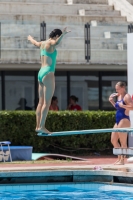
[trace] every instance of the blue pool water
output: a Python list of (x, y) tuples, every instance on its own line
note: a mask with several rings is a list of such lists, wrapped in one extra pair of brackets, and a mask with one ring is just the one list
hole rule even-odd
[(72, 183), (65, 184), (61, 183), (63, 184), (52, 184), (46, 185), (48, 184), (38, 184), (34, 185), (34, 184), (30, 185), (32, 184), (23, 185), (25, 184), (17, 185), (1, 185), (0, 188), (0, 200), (133, 200), (133, 187), (116, 185), (104, 184), (90, 183), (86, 183), (78, 184), (80, 183), (70, 184)]

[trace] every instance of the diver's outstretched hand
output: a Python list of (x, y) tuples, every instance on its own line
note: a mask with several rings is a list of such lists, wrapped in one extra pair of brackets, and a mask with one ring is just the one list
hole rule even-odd
[(65, 27), (62, 32), (63, 34), (67, 34), (67, 33), (71, 32), (71, 30), (67, 30), (67, 27)]
[(33, 40), (33, 38), (30, 34), (27, 38), (27, 40), (31, 41), (32, 38)]

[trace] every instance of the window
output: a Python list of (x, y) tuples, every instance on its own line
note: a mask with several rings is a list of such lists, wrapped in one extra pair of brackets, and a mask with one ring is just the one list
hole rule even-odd
[(58, 102), (59, 110), (66, 110), (67, 108), (67, 73), (62, 71), (63, 72), (59, 71), (56, 71), (55, 74), (55, 90), (54, 97), (55, 95), (58, 99)]
[(110, 110), (114, 109), (112, 105), (111, 104), (108, 99), (109, 99), (109, 97), (112, 93), (116, 92), (115, 89), (115, 84), (120, 81), (123, 81), (127, 83), (127, 77), (126, 72), (103, 72), (102, 75), (102, 108), (105, 110)]
[[(82, 108), (82, 110), (99, 110), (97, 109), (106, 110), (113, 110), (113, 107), (108, 100), (111, 93), (115, 92), (115, 84), (119, 81), (123, 81), (127, 82), (127, 72), (125, 71), (121, 72), (117, 71), (113, 72), (84, 71), (71, 71), (67, 72), (63, 71), (55, 71), (55, 89), (54, 96), (57, 96), (58, 102), (59, 110), (66, 110), (68, 105), (68, 101), (69, 95), (75, 95), (80, 100), (77, 102)], [(37, 72), (29, 71), (21, 71), (17, 72), (13, 71), (4, 71), (5, 77), (5, 90), (3, 94), (5, 93), (5, 98), (0, 95), (0, 109), (2, 109), (2, 105), (6, 104), (5, 105), (5, 110), (35, 110), (36, 108), (35, 104), (39, 103), (38, 102), (38, 97)], [(4, 91), (4, 88), (2, 85), (2, 76), (0, 72), (0, 91), (2, 95), (2, 87)], [(68, 74), (70, 75), (70, 83), (69, 78)], [(3, 104), (1, 103), (3, 99)]]
[(82, 110), (97, 110), (99, 107), (99, 81), (98, 72), (80, 71), (82, 72), (78, 71), (80, 72), (70, 72), (71, 76), (70, 77), (71, 82), (70, 83), (70, 91), (71, 95), (75, 95), (79, 99), (78, 103), (82, 108)]
[(34, 72), (6, 72), (5, 75), (5, 109), (8, 110), (34, 110), (35, 102), (34, 95), (35, 97), (34, 90)]

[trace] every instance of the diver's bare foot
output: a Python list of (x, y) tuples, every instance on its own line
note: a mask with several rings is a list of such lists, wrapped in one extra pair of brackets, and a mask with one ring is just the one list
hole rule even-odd
[(51, 134), (53, 133), (49, 131), (45, 128), (44, 127), (44, 132), (50, 134)]
[(124, 165), (124, 160), (121, 160), (114, 165)]
[(37, 128), (36, 132), (41, 133), (51, 134), (52, 133), (45, 128), (41, 129), (42, 128), (38, 129)]
[(35, 129), (36, 133), (38, 130), (37, 126)]
[(119, 158), (114, 164), (114, 165), (118, 163), (119, 162), (120, 162)]

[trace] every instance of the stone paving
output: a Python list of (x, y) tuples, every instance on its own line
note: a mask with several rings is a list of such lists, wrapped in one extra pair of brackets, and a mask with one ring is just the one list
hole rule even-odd
[(86, 161), (73, 161), (69, 160), (65, 161), (57, 160), (51, 160), (35, 161), (23, 162), (1, 163), (0, 166), (0, 172), (5, 171), (29, 171), (52, 170), (81, 170), (86, 169), (90, 170), (94, 169), (94, 167), (98, 166), (105, 170), (114, 170), (126, 172), (130, 171), (131, 173), (133, 170), (133, 163), (129, 163), (125, 162), (125, 165), (114, 165), (115, 160), (116, 162), (116, 157), (112, 156), (97, 156), (99, 157), (93, 156), (95, 157), (86, 157), (89, 159)]

